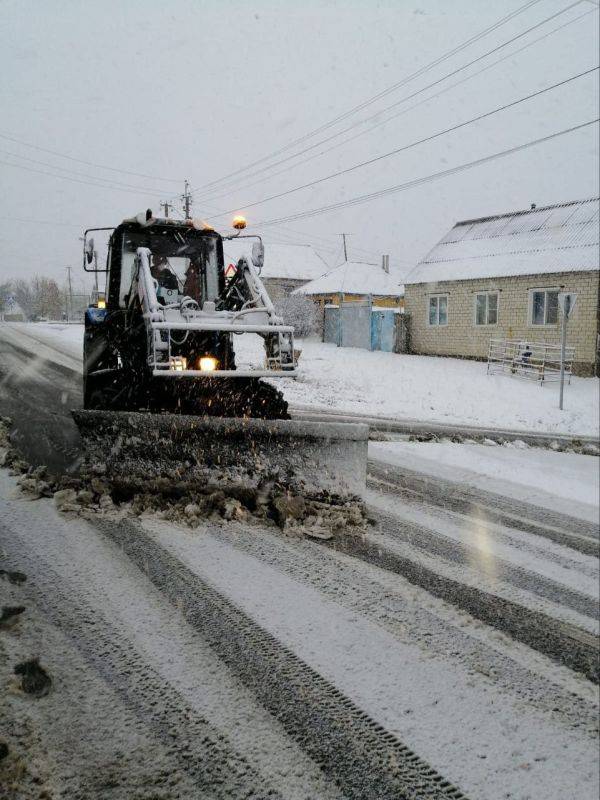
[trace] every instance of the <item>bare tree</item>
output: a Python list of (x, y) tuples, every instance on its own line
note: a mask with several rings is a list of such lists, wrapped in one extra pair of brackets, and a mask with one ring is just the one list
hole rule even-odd
[(285, 323), (293, 326), (295, 335), (299, 337), (305, 337), (315, 332), (316, 328), (317, 315), (315, 305), (310, 299), (303, 295), (296, 295), (294, 294), (276, 301), (274, 304), (278, 314), (283, 317)]
[(34, 295), (30, 283), (22, 279), (19, 279), (12, 282), (12, 290), (18, 304), (26, 316), (29, 317), (33, 316), (34, 312)]
[(12, 294), (25, 315), (29, 318), (41, 317), (51, 319), (61, 319), (64, 306), (64, 294), (54, 279), (41, 276), (37, 276), (29, 281), (22, 279), (10, 280), (0, 286), (0, 302), (3, 302), (7, 295)]

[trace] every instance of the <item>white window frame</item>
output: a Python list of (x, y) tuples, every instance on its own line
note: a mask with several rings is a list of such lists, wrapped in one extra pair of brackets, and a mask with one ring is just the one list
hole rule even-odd
[[(478, 328), (485, 328), (497, 326), (499, 318), (499, 302), (500, 294), (498, 290), (483, 290), (481, 291), (475, 291), (474, 294), (473, 325)], [(486, 296), (486, 304), (485, 313), (486, 321), (483, 323), (478, 323), (477, 318), (477, 301), (479, 296)], [(489, 295), (496, 295), (496, 322), (492, 323), (489, 322)]]
[[(446, 293), (436, 293), (427, 296), (426, 314), (427, 326), (431, 328), (445, 327), (448, 325), (449, 313), (449, 295)], [(439, 298), (446, 298), (446, 322), (442, 323), (439, 322)], [(431, 324), (430, 317), (430, 304), (432, 299), (438, 299), (437, 310), (437, 322)]]
[(548, 306), (547, 299), (547, 293), (552, 292), (558, 293), (561, 291), (560, 287), (552, 286), (548, 287), (535, 287), (529, 289), (528, 312), (528, 327), (535, 329), (557, 329), (559, 322), (560, 312), (557, 310), (557, 321), (549, 323), (545, 321), (542, 323), (534, 323), (533, 319), (534, 309), (534, 294), (542, 292), (545, 294), (544, 307), (544, 318), (546, 319)]

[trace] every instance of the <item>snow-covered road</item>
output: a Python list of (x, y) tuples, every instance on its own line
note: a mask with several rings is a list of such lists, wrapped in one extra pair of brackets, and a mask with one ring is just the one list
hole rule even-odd
[[(28, 500), (4, 469), (0, 476), (0, 606), (24, 607), (15, 626), (0, 626), (0, 681), (8, 701), (0, 707), (0, 727), (13, 755), (20, 754), (22, 798), (55, 789), (66, 797), (157, 798), (396, 798), (420, 786), (419, 797), (542, 800), (597, 798), (598, 675), (597, 666), (598, 597), (597, 458), (523, 447), (373, 441), (366, 498), (371, 522), (363, 535), (340, 534), (329, 545), (261, 524), (207, 522), (192, 530), (148, 515), (137, 521), (114, 514), (64, 517), (50, 499)], [(75, 358), (64, 346), (52, 365), (52, 344), (36, 365), (0, 332), (0, 413), (11, 413), (30, 458), (44, 457), (63, 434), (69, 407), (78, 397), (76, 372), (63, 359)], [(12, 673), (16, 663), (36, 656), (54, 681), (49, 695), (38, 699), (21, 692)], [(56, 462), (77, 456), (74, 442)], [(26, 575), (25, 583), (9, 581), (15, 571)]]

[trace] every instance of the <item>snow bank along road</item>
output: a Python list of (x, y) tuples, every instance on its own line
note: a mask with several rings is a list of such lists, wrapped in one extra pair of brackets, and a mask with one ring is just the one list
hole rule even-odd
[[(373, 449), (366, 498), (373, 522), (361, 537), (339, 536), (326, 545), (270, 527), (209, 523), (192, 530), (150, 517), (139, 519), (60, 517), (51, 500), (27, 501), (6, 471), (0, 471), (0, 607), (25, 610), (4, 615), (0, 624), (0, 740), (10, 749), (0, 764), (7, 797), (126, 798), (430, 798), (597, 798), (598, 633), (598, 532), (588, 507), (564, 502), (568, 513), (510, 491), (444, 478), (404, 466), (402, 451), (387, 443)], [(46, 353), (36, 367), (0, 332), (0, 412), (12, 414), (20, 443), (34, 461), (54, 452), (57, 469), (76, 456), (77, 443), (65, 429), (78, 389), (66, 363), (57, 366)], [(36, 656), (53, 683), (41, 698), (23, 691), (13, 667)]]

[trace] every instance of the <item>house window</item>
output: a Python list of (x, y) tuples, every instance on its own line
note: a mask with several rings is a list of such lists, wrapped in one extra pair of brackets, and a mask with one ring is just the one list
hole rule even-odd
[(531, 325), (556, 325), (558, 321), (558, 289), (541, 289), (531, 291)]
[(428, 320), (430, 326), (436, 326), (447, 325), (448, 309), (448, 297), (445, 295), (439, 295), (429, 297), (429, 315)]
[(498, 292), (486, 292), (484, 293), (477, 293), (475, 301), (475, 321), (476, 325), (496, 325), (498, 317)]

